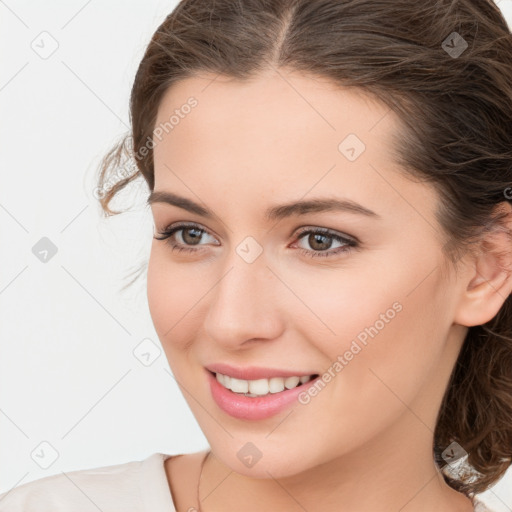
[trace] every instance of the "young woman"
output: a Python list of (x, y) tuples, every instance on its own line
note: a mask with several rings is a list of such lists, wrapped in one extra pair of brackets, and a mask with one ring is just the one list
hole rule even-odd
[[(147, 273), (147, 291), (152, 319), (174, 375), (211, 448), (195, 454), (153, 454), (145, 460), (52, 476), (22, 485), (0, 496), (0, 511), (79, 510), (177, 512), (285, 511), (290, 512), (466, 512), (485, 509), (476, 496), (503, 477), (512, 457), (512, 206), (512, 36), (498, 8), (489, 0), (240, 0), (183, 0), (156, 31), (139, 66), (131, 96), (132, 131), (105, 157), (99, 179), (102, 206), (107, 214), (120, 213), (108, 207), (117, 193), (137, 177), (145, 178), (155, 231)], [(103, 185), (128, 162), (136, 162), (135, 171), (108, 188)]]

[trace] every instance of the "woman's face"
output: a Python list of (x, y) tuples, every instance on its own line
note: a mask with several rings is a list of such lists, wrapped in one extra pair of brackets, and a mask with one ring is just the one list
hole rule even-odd
[[(400, 126), (389, 108), (355, 90), (341, 89), (321, 80), (283, 71), (266, 74), (245, 83), (211, 75), (186, 79), (168, 90), (158, 110), (154, 140), (155, 191), (183, 198), (181, 207), (155, 197), (151, 202), (156, 237), (181, 223), (187, 224), (165, 240), (153, 240), (148, 270), (148, 299), (152, 319), (177, 382), (218, 459), (239, 473), (258, 477), (291, 475), (343, 456), (387, 457), (402, 448), (406, 457), (431, 454), (431, 441), (440, 402), (467, 328), (454, 323), (460, 284), (443, 274), (442, 232), (434, 216), (437, 197), (430, 185), (409, 180), (399, 173), (391, 151), (391, 138)], [(247, 377), (255, 394), (270, 391), (265, 397), (245, 397), (225, 389), (207, 369), (223, 364), (218, 373)], [(287, 376), (320, 376), (292, 391), (276, 392)], [(247, 369), (261, 369), (261, 373), (235, 373)]]

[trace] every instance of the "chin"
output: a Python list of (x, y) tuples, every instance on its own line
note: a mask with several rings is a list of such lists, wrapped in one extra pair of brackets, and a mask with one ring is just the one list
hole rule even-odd
[(239, 474), (252, 478), (264, 479), (269, 478), (284, 478), (295, 475), (307, 470), (319, 462), (315, 460), (307, 461), (303, 453), (297, 447), (301, 445), (300, 441), (287, 447), (281, 442), (277, 446), (264, 439), (259, 440), (254, 436), (254, 442), (237, 440), (231, 443), (217, 445), (210, 443), (211, 449), (217, 459), (229, 469)]

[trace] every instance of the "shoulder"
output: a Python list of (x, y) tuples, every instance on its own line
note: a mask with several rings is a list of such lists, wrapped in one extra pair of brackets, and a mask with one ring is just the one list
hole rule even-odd
[[(41, 478), (18, 486), (0, 495), (0, 512), (97, 512), (101, 510), (105, 512), (123, 510), (123, 512), (138, 512), (148, 509), (149, 499), (158, 499), (149, 491), (154, 490), (161, 499), (171, 499), (170, 495), (166, 496), (167, 487), (163, 468), (164, 462), (171, 455), (160, 453), (155, 453), (145, 459), (108, 466), (65, 472)], [(150, 498), (145, 494), (150, 492)]]

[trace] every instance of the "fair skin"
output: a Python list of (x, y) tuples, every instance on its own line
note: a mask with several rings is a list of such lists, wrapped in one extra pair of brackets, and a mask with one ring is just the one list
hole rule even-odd
[[(442, 232), (434, 216), (437, 195), (427, 184), (406, 179), (399, 171), (391, 151), (391, 135), (397, 132), (400, 122), (385, 105), (358, 92), (282, 69), (245, 82), (207, 75), (187, 79), (169, 88), (159, 107), (156, 126), (164, 122), (193, 95), (199, 104), (154, 146), (155, 191), (167, 191), (195, 202), (213, 212), (211, 219), (162, 202), (151, 203), (156, 235), (179, 222), (193, 223), (205, 231), (196, 246), (188, 229), (173, 234), (172, 241), (197, 252), (172, 251), (168, 240), (153, 240), (148, 269), (148, 299), (152, 319), (174, 375), (213, 452), (204, 467), (200, 488), (202, 512), (311, 511), (469, 512), (473, 509), (469, 500), (445, 484), (433, 461), (432, 446), (437, 414), (452, 369), (469, 326), (482, 324), (494, 317), (512, 288), (512, 280), (498, 269), (491, 255), (460, 260), (458, 273), (443, 269)], [(306, 405), (298, 403), (267, 419), (247, 420), (232, 417), (218, 407), (211, 395), (203, 367), (214, 362), (295, 370), (301, 374), (322, 374), (366, 327), (372, 326), (396, 301), (403, 307), (353, 359)], [(350, 199), (375, 212), (379, 217), (344, 211), (319, 211), (268, 221), (263, 214), (269, 206), (314, 198)], [(178, 512), (196, 506), (196, 482), (179, 475), (195, 474), (201, 458), (196, 454), (168, 459), (165, 467)], [(358, 247), (326, 257), (307, 257), (329, 241), (331, 253), (344, 244), (331, 237), (314, 244), (314, 237), (298, 236), (299, 228), (307, 227), (330, 230), (360, 242)], [(364, 142), (366, 149), (352, 162), (338, 150), (338, 144), (351, 132)], [(238, 255), (236, 247), (250, 235), (264, 251), (250, 264)], [(263, 454), (252, 468), (242, 464), (236, 453), (249, 441)]]

